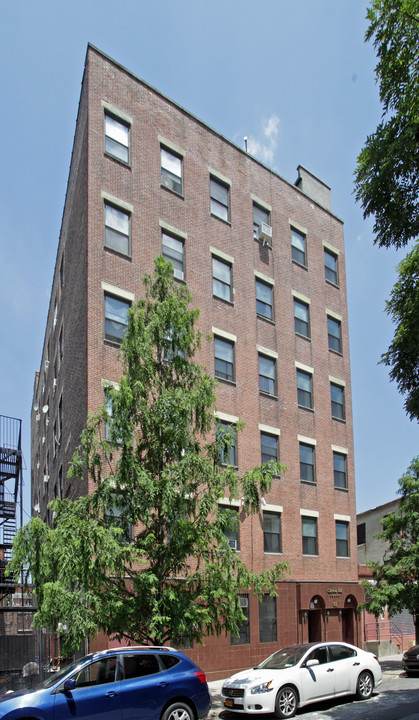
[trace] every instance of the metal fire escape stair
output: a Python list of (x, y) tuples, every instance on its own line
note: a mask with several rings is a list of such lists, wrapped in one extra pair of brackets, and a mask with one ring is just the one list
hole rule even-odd
[(6, 567), (11, 558), (12, 546), (17, 529), (17, 521), (16, 514), (18, 494), (21, 487), (22, 477), (21, 425), (21, 420), (0, 415), (0, 596), (14, 592), (14, 581), (5, 574)]

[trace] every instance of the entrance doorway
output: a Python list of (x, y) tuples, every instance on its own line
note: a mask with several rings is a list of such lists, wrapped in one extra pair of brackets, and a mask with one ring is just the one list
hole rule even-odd
[(348, 608), (343, 610), (342, 617), (342, 640), (350, 644), (355, 644), (354, 619), (354, 612), (352, 608)]
[(320, 642), (322, 639), (321, 625), (322, 617), (322, 613), (321, 609), (317, 609), (313, 610), (311, 608), (308, 612), (308, 642)]

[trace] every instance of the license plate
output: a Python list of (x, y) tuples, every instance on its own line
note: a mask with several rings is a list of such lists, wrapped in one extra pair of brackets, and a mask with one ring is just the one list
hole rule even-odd
[(226, 699), (225, 702), (225, 706), (228, 707), (234, 707), (234, 701), (231, 699)]

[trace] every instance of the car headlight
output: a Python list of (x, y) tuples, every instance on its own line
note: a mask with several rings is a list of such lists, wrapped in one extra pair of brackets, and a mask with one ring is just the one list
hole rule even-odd
[(271, 680), (266, 682), (262, 683), (257, 686), (253, 687), (251, 690), (251, 694), (257, 694), (269, 692), (273, 690), (273, 681)]

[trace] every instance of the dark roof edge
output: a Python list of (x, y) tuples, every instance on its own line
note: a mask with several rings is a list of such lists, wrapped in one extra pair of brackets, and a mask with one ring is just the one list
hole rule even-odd
[[(298, 192), (304, 197), (313, 202), (320, 208), (339, 222), (343, 224), (343, 220), (330, 210), (305, 193), (295, 184), (282, 177), (281, 175), (249, 153), (196, 116), (192, 113), (131, 71), (91, 43), (89, 42), (87, 47), (85, 65), (86, 67), (89, 50), (93, 51), (107, 60), (119, 69), (175, 107), (183, 113), (191, 118), (196, 122), (249, 158)], [(331, 188), (311, 172), (301, 165), (310, 175), (327, 188)]]

